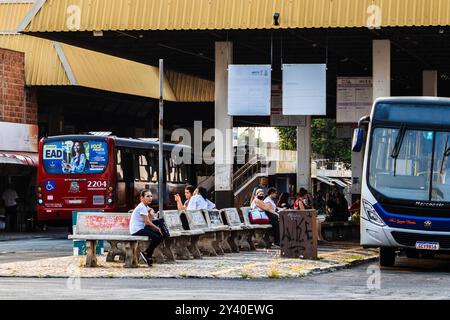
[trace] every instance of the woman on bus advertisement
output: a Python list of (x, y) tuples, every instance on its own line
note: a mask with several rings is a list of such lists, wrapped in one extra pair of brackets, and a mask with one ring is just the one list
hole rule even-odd
[(85, 171), (86, 161), (86, 157), (84, 145), (79, 141), (75, 141), (72, 146), (71, 153), (70, 163), (69, 163), (64, 160), (62, 162), (62, 169), (64, 173), (82, 173)]

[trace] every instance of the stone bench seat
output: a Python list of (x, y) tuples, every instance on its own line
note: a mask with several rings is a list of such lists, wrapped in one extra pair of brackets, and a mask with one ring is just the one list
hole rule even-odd
[(110, 262), (114, 261), (115, 256), (119, 255), (125, 262), (124, 267), (137, 267), (139, 260), (139, 253), (138, 246), (139, 242), (148, 242), (148, 237), (144, 236), (134, 236), (129, 234), (129, 224), (131, 217), (131, 213), (115, 213), (93, 212), (77, 212), (76, 224), (73, 228), (73, 235), (69, 235), (67, 239), (78, 240), (86, 240), (86, 258), (85, 267), (93, 267), (97, 266), (97, 259), (95, 250), (97, 241), (104, 240), (110, 243), (110, 248), (106, 260)]
[(143, 236), (127, 236), (115, 235), (95, 234), (89, 235), (70, 235), (69, 234), (68, 239), (75, 240), (102, 240), (109, 241), (107, 240), (118, 241), (147, 241), (149, 237)]
[(199, 230), (205, 234), (200, 235), (197, 242), (200, 255), (211, 256), (216, 256), (224, 254), (222, 243), (224, 240), (224, 233), (229, 229), (221, 223), (211, 223), (207, 211), (203, 210), (188, 210), (181, 212), (181, 217), (184, 227), (192, 231)]
[(330, 241), (337, 241), (341, 240), (348, 241), (358, 241), (360, 237), (360, 221), (325, 221), (321, 223), (322, 235), (325, 240)]
[(273, 241), (272, 230), (272, 225), (268, 224), (251, 224), (249, 216), (251, 209), (250, 207), (241, 207), (241, 212), (243, 220), (245, 225), (252, 230), (252, 237), (253, 241), (252, 245), (257, 246), (263, 248), (270, 248)]
[(184, 231), (169, 231), (170, 235), (170, 237), (185, 236), (200, 235), (205, 233), (204, 231), (200, 230), (186, 230)]

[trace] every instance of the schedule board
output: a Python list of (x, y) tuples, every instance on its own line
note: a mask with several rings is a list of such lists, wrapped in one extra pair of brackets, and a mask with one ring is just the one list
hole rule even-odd
[(362, 117), (370, 114), (373, 101), (373, 92), (372, 77), (337, 77), (337, 123), (357, 123), (360, 119)]
[(228, 65), (228, 114), (232, 116), (266, 116), (270, 115), (271, 109), (271, 65)]

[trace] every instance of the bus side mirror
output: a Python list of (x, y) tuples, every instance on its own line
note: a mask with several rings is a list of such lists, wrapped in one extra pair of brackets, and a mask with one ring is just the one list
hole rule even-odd
[(362, 147), (363, 143), (363, 130), (360, 128), (356, 128), (354, 131), (353, 135), (352, 146), (352, 151), (355, 152), (361, 152)]

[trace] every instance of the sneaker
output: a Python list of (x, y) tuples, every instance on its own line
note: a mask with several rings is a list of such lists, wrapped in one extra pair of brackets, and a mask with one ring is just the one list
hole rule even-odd
[(274, 243), (272, 243), (272, 248), (276, 249), (280, 249), (280, 246)]
[(140, 252), (140, 256), (148, 266), (152, 266), (153, 262), (152, 258), (148, 258), (146, 254), (144, 252)]

